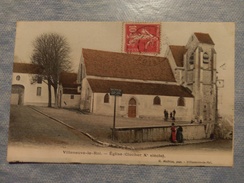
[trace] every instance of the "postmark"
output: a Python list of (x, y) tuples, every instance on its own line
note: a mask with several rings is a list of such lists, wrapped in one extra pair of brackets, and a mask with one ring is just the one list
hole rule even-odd
[(160, 52), (160, 24), (158, 23), (128, 23), (124, 24), (124, 34), (125, 38), (124, 45), (124, 51), (128, 53), (146, 53), (159, 54)]

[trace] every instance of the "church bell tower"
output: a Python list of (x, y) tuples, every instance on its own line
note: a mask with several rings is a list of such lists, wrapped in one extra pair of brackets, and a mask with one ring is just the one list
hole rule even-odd
[(194, 96), (194, 116), (198, 121), (207, 122), (213, 122), (216, 118), (217, 103), (216, 76), (216, 52), (214, 48), (214, 43), (209, 34), (201, 33), (194, 33), (190, 38), (186, 46), (186, 52), (184, 56), (184, 67), (185, 65), (184, 71), (185, 77), (184, 85), (189, 88)]

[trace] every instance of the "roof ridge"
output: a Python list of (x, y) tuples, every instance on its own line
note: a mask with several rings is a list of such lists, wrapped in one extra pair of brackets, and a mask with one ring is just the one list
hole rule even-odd
[(165, 57), (154, 55), (147, 55), (143, 54), (129, 53), (122, 52), (112, 51), (99, 50), (95, 49), (86, 48), (82, 48), (82, 53), (83, 51), (84, 50), (93, 51), (106, 53), (121, 54), (127, 55), (138, 56), (143, 56), (152, 58), (153, 57), (162, 58), (167, 59), (167, 57)]
[(184, 86), (175, 84), (175, 85), (166, 84), (152, 83), (129, 82), (127, 81), (115, 81), (107, 80), (95, 79), (87, 78), (93, 92), (96, 93), (108, 93), (110, 90), (110, 88), (118, 88), (122, 90), (124, 94), (132, 94), (153, 95), (169, 96), (188, 97), (193, 97), (192, 93), (187, 90)]
[(116, 78), (106, 77), (94, 76), (90, 75), (86, 78), (88, 79), (103, 80), (115, 81), (124, 82), (128, 82), (132, 83), (130, 82), (141, 83), (156, 84), (162, 84), (173, 85), (177, 85), (181, 86), (176, 82), (169, 82), (165, 81), (149, 80), (141, 80), (137, 79), (139, 80), (132, 79), (134, 80), (130, 79), (122, 78)]

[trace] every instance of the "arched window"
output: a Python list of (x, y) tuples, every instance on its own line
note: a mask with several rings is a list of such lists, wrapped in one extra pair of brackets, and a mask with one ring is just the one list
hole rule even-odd
[(185, 99), (183, 97), (179, 97), (178, 100), (177, 105), (180, 106), (185, 106)]
[(194, 64), (194, 54), (193, 52), (189, 59), (189, 62), (191, 65)]
[(130, 107), (131, 106), (135, 106), (136, 104), (136, 100), (133, 98), (131, 98), (129, 102)]
[(105, 94), (104, 99), (104, 103), (109, 103), (109, 94)]
[(207, 52), (206, 51), (203, 55), (203, 63), (208, 64), (209, 62), (209, 56)]
[(157, 96), (156, 96), (153, 101), (153, 104), (156, 105), (161, 105), (161, 101), (159, 97)]

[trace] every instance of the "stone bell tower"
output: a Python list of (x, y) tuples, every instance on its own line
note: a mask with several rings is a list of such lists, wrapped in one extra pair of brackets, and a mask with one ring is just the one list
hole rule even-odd
[(184, 85), (189, 88), (194, 96), (194, 117), (200, 121), (205, 122), (213, 122), (216, 117), (216, 111), (217, 107), (216, 101), (217, 97), (216, 84), (216, 52), (214, 48), (214, 43), (209, 34), (203, 33), (194, 33), (190, 38), (186, 46), (186, 52), (184, 55)]

